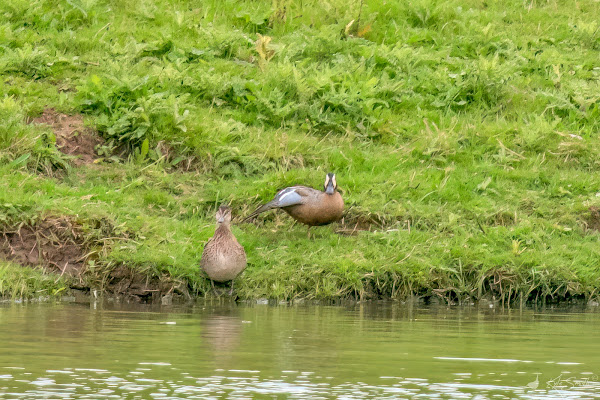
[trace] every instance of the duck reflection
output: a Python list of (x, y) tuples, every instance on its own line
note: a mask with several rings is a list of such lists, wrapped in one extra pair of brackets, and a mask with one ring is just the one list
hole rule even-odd
[(230, 306), (223, 306), (213, 309), (202, 318), (201, 323), (202, 330), (201, 331), (202, 342), (206, 350), (210, 351), (214, 353), (214, 360), (224, 362), (231, 360), (236, 353), (236, 349), (240, 346), (243, 326), (243, 322), (235, 305)]

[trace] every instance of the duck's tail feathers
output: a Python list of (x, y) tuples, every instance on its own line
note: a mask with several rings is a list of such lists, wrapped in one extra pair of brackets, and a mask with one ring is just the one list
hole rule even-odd
[(261, 206), (245, 218), (244, 218), (242, 222), (247, 222), (262, 213), (268, 211), (273, 208), (276, 208), (270, 203), (268, 203)]

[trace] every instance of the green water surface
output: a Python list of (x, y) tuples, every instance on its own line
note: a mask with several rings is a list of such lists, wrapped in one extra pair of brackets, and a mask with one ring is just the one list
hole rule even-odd
[(495, 308), (427, 308), (414, 305), (377, 303), (336, 306), (268, 306), (216, 302), (181, 306), (142, 306), (111, 304), (21, 304), (7, 303), (0, 305), (0, 398), (105, 399), (129, 398), (158, 399), (336, 398), (343, 399), (378, 398), (411, 399), (581, 399), (600, 398), (600, 346), (598, 331), (600, 315), (595, 309), (502, 310)]

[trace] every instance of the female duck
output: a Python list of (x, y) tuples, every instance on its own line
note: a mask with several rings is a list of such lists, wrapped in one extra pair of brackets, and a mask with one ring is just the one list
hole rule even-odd
[(231, 281), (231, 286), (230, 295), (233, 291), (233, 281), (246, 267), (247, 263), (244, 248), (240, 245), (230, 229), (231, 217), (231, 208), (227, 206), (221, 206), (216, 214), (217, 223), (217, 227), (214, 235), (205, 246), (202, 255), (200, 264), (202, 269), (205, 271), (211, 281), (212, 286), (214, 291), (214, 281), (221, 282)]
[(317, 190), (306, 186), (294, 186), (286, 188), (280, 191), (275, 195), (274, 199), (260, 207), (243, 220), (245, 221), (251, 219), (264, 212), (276, 208), (282, 209), (293, 218), (309, 227), (314, 226), (326, 225), (341, 218), (343, 210), (344, 204), (341, 194), (337, 190), (335, 174), (329, 173), (325, 177), (324, 191)]

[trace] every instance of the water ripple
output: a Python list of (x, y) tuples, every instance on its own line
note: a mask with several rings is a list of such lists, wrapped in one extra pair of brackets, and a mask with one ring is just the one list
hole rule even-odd
[[(309, 371), (288, 373), (297, 377), (288, 379), (247, 376), (247, 374), (261, 374), (258, 370), (240, 370), (216, 371), (215, 375), (194, 378), (187, 372), (179, 372), (168, 380), (160, 379), (161, 365), (144, 373), (145, 377), (133, 376), (131, 380), (112, 371), (85, 369), (46, 370), (43, 376), (32, 377), (25, 371), (19, 370), (13, 375), (2, 375), (8, 385), (0, 389), (0, 394), (13, 398), (50, 399), (115, 399), (120, 398), (193, 399), (218, 397), (228, 399), (237, 399), (266, 396), (284, 396), (295, 399), (309, 399), (332, 398), (349, 400), (367, 398), (390, 399), (406, 398), (417, 399), (475, 399), (479, 400), (514, 399), (600, 399), (600, 382), (591, 380), (589, 374), (578, 377), (559, 377), (554, 387), (533, 390), (529, 388), (503, 384), (466, 382), (431, 382), (424, 378), (381, 376), (379, 384), (368, 384), (364, 382), (349, 382), (331, 383), (331, 377), (318, 377)], [(461, 380), (470, 379), (469, 374), (459, 374)], [(99, 377), (98, 373), (109, 372), (109, 376)], [(192, 383), (182, 383), (192, 378)]]

